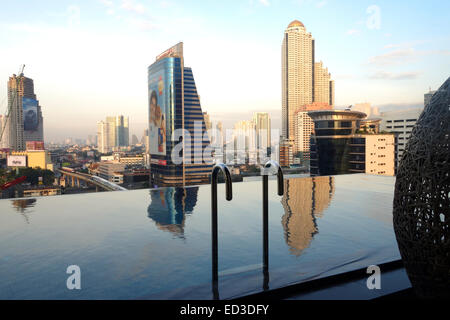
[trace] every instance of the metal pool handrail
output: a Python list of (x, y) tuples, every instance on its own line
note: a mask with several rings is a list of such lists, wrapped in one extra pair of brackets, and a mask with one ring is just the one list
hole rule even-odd
[(231, 202), (232, 198), (232, 186), (231, 175), (226, 165), (222, 163), (218, 163), (213, 167), (211, 179), (211, 201), (212, 207), (211, 214), (212, 236), (212, 271), (213, 291), (213, 295), (214, 299), (219, 299), (218, 286), (218, 230), (217, 207), (217, 181), (219, 172), (222, 172), (225, 178), (226, 190), (226, 200)]
[(269, 242), (268, 219), (268, 175), (267, 168), (273, 167), (277, 169), (277, 184), (278, 188), (277, 192), (279, 196), (284, 195), (284, 179), (282, 169), (276, 161), (270, 160), (264, 166), (262, 170), (263, 180), (263, 271), (264, 279), (263, 290), (268, 290), (269, 278), (269, 273), (268, 269), (269, 265)]

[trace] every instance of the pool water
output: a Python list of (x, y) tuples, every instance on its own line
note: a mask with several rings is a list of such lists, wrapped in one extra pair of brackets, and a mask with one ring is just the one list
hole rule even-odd
[[(151, 189), (119, 192), (107, 192), (24, 199), (0, 200), (0, 299), (212, 299), (211, 280), (211, 190), (209, 185), (195, 187)], [(400, 259), (392, 224), (392, 204), (395, 178), (358, 174), (327, 177), (285, 179), (285, 194), (279, 197), (276, 192), (276, 180), (269, 180), (269, 278), (268, 287), (272, 289)], [(233, 184), (233, 201), (225, 201), (224, 184), (218, 186), (219, 295), (221, 299), (233, 298), (262, 291), (264, 280), (262, 269), (262, 183), (256, 179), (252, 181)], [(69, 265), (78, 265), (81, 271), (81, 290), (69, 290), (65, 284), (69, 275), (66, 271)]]

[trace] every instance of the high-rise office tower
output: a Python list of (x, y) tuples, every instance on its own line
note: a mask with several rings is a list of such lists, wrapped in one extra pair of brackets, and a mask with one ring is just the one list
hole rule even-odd
[(10, 114), (7, 120), (2, 140), (8, 141), (9, 148), (18, 151), (26, 150), (26, 141), (44, 141), (43, 136), (43, 120), (41, 108), (34, 92), (34, 84), (32, 79), (25, 77), (23, 73), (18, 76), (14, 75), (8, 79), (8, 110), (10, 110)]
[(256, 148), (259, 150), (266, 150), (271, 147), (271, 120), (269, 114), (266, 112), (258, 112), (253, 114), (253, 120), (255, 128), (256, 134)]
[(290, 23), (285, 31), (282, 46), (282, 135), (284, 139), (294, 139), (294, 112), (301, 106), (311, 104), (314, 100), (314, 40), (311, 34), (307, 32), (305, 26), (298, 19)]
[(208, 183), (212, 167), (211, 157), (207, 155), (206, 149), (209, 144), (209, 140), (192, 70), (184, 66), (183, 43), (180, 42), (156, 57), (156, 61), (148, 67), (149, 120), (149, 148), (151, 168), (151, 186), (176, 186)]

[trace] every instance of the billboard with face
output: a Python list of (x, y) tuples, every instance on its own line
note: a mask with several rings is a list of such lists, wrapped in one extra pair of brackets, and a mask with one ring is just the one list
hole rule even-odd
[(164, 79), (164, 71), (162, 70), (149, 75), (149, 151), (151, 155), (166, 155), (166, 114), (166, 91)]
[(24, 131), (36, 131), (38, 128), (38, 101), (34, 99), (28, 98), (22, 98), (23, 116)]

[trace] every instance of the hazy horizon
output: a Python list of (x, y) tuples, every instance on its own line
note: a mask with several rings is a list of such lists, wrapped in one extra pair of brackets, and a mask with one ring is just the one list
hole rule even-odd
[(0, 111), (3, 115), (7, 106), (7, 82), (10, 75), (17, 73), (21, 63), (26, 65), (24, 74), (34, 80), (36, 95), (42, 107), (45, 140), (49, 142), (70, 137), (83, 139), (96, 134), (96, 122), (110, 116), (122, 114), (130, 118), (130, 140), (133, 133), (140, 139), (147, 124), (147, 67), (154, 62), (156, 56), (179, 41), (184, 41), (185, 66), (192, 67), (203, 110), (209, 113), (213, 121), (221, 120), (226, 128), (231, 128), (234, 122), (251, 118), (252, 112), (270, 112), (272, 119), (272, 128), (279, 128), (281, 115), (281, 43), (285, 28), (294, 19), (301, 20), (316, 42), (316, 61), (323, 61), (335, 83), (336, 107), (368, 102), (382, 109), (423, 107), (423, 95), (430, 89), (435, 90), (447, 79), (450, 68), (450, 23), (445, 14), (450, 10), (450, 3), (413, 1), (398, 2), (386, 1), (368, 2), (303, 0), (299, 1), (261, 0), (191, 3), (176, 1), (99, 0), (95, 1), (39, 1), (7, 2), (0, 13), (0, 48), (3, 58), (0, 63)]

